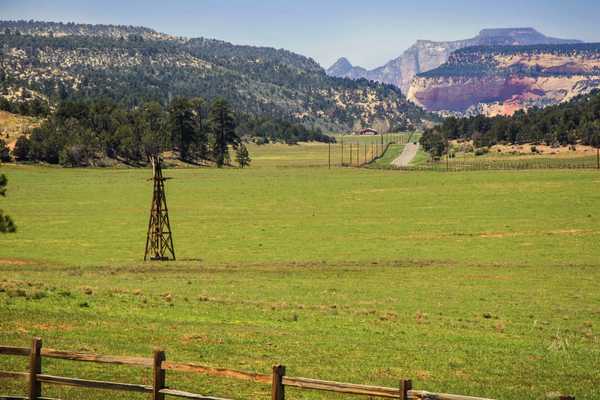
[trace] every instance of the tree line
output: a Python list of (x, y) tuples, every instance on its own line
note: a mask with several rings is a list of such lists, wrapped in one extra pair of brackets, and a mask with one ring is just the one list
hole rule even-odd
[(47, 102), (38, 98), (29, 99), (25, 99), (20, 101), (11, 101), (4, 97), (0, 97), (0, 110), (5, 111), (16, 114), (25, 115), (25, 116), (42, 117), (49, 115), (50, 110), (49, 106)]
[(544, 67), (536, 64), (531, 66), (523, 63), (518, 63), (508, 66), (501, 66), (497, 59), (498, 56), (508, 57), (518, 55), (534, 56), (539, 55), (591, 58), (596, 58), (600, 52), (600, 43), (576, 43), (574, 44), (548, 44), (504, 46), (477, 46), (462, 48), (452, 53), (447, 62), (432, 70), (420, 74), (418, 76), (432, 78), (453, 76), (468, 77), (492, 75), (506, 76), (524, 74), (531, 77), (551, 76), (598, 75), (600, 68), (594, 67), (588, 71)]
[(473, 140), (475, 148), (483, 148), (499, 144), (545, 144), (551, 146), (582, 144), (596, 147), (600, 147), (600, 90), (587, 95), (580, 96), (567, 103), (543, 108), (533, 108), (526, 111), (522, 110), (518, 111), (512, 116), (505, 116), (487, 117), (480, 115), (468, 118), (448, 118), (441, 124), (425, 131), (420, 140), (425, 150), (429, 151), (434, 157), (439, 157), (447, 151), (447, 141), (457, 139)]
[(134, 109), (128, 109), (109, 100), (79, 101), (67, 101), (60, 103), (48, 118), (28, 136), (20, 136), (12, 153), (17, 161), (43, 162), (68, 166), (79, 166), (102, 165), (103, 160), (112, 159), (132, 165), (145, 164), (151, 156), (173, 150), (181, 160), (193, 163), (211, 161), (220, 167), (230, 162), (229, 148), (237, 149), (243, 145), (235, 130), (236, 126), (234, 116), (228, 103), (219, 98), (208, 105), (201, 99), (175, 98), (167, 108), (155, 102), (146, 103)]
[[(282, 120), (273, 120), (269, 118), (235, 114), (225, 100), (217, 99), (210, 103), (200, 98), (190, 98), (176, 97), (165, 108), (156, 102), (148, 102), (132, 109), (106, 99), (84, 101), (74, 100), (61, 102), (41, 125), (33, 130), (29, 136), (20, 136), (11, 154), (17, 162), (42, 162), (67, 166), (106, 166), (107, 161), (114, 160), (131, 165), (145, 165), (151, 156), (172, 151), (180, 160), (195, 164), (214, 164), (220, 167), (231, 163), (230, 149), (234, 150), (238, 165), (244, 167), (250, 163), (250, 158), (244, 142), (252, 140), (262, 143), (277, 141), (293, 144), (299, 141), (330, 141), (334, 139), (322, 133), (320, 129), (309, 129), (302, 125)], [(5, 148), (0, 150), (5, 162), (7, 152)]]

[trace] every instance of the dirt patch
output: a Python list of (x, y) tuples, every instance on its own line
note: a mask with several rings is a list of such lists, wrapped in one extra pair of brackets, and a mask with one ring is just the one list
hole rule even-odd
[(7, 266), (21, 266), (30, 265), (34, 264), (31, 261), (20, 259), (11, 258), (5, 259), (0, 258), (0, 265)]
[(533, 231), (513, 232), (486, 232), (479, 235), (479, 237), (484, 238), (502, 238), (523, 236), (540, 235), (564, 235), (569, 236), (584, 235), (595, 234), (596, 232), (592, 230), (572, 229), (561, 229), (559, 230), (543, 231), (537, 232)]
[(12, 114), (5, 111), (0, 111), (0, 139), (2, 139), (6, 142), (8, 147), (12, 150), (17, 140), (20, 136), (29, 134), (31, 130), (40, 125), (40, 120), (36, 118)]
[(464, 277), (467, 280), (474, 280), (493, 281), (509, 281), (513, 279), (509, 276), (497, 275), (468, 275)]
[(490, 148), (491, 153), (513, 154), (520, 155), (527, 155), (538, 154), (573, 157), (582, 156), (588, 156), (596, 154), (596, 149), (592, 147), (579, 144), (572, 146), (559, 146), (555, 147), (542, 144), (537, 145), (529, 144), (525, 144), (523, 145), (495, 145)]
[(31, 326), (31, 329), (35, 330), (46, 331), (59, 331), (63, 332), (67, 331), (71, 331), (75, 328), (71, 325), (67, 324), (53, 324), (44, 323), (40, 324), (35, 324)]

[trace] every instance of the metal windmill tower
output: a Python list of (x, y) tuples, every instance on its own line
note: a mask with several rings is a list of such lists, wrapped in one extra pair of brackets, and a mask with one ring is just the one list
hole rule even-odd
[(153, 168), (153, 197), (149, 222), (144, 260), (163, 261), (176, 260), (173, 243), (164, 186), (164, 182), (171, 178), (164, 178), (162, 173), (160, 156), (152, 156), (151, 161)]

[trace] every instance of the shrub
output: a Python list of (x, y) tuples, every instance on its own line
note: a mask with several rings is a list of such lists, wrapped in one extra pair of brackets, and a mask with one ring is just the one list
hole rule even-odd
[(36, 300), (40, 300), (46, 297), (47, 297), (47, 295), (46, 291), (41, 290), (37, 290), (30, 294), (29, 299)]
[(27, 295), (26, 291), (23, 289), (10, 289), (7, 291), (7, 295), (10, 297), (26, 297)]
[(0, 139), (0, 161), (3, 162), (8, 162), (11, 160), (10, 153), (5, 141), (2, 139)]
[(81, 145), (72, 145), (64, 148), (60, 151), (59, 158), (59, 163), (64, 166), (68, 166), (72, 167), (83, 166), (87, 165), (89, 161), (89, 155), (87, 150), (85, 146)]
[(489, 149), (484, 147), (485, 148), (477, 148), (475, 151), (475, 156), (482, 156), (489, 153)]

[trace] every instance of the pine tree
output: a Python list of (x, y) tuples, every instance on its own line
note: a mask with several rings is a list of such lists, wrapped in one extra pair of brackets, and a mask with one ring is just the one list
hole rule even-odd
[(205, 152), (206, 142), (206, 137), (203, 130), (201, 115), (202, 99), (188, 99), (179, 97), (174, 99), (170, 107), (169, 112), (173, 144), (179, 148), (182, 160), (190, 161), (198, 157), (203, 157)]
[(228, 148), (231, 144), (236, 150), (241, 140), (235, 131), (236, 125), (231, 109), (227, 102), (222, 99), (217, 99), (212, 103), (209, 115), (209, 124), (212, 137), (212, 151), (214, 159), (220, 169), (229, 159), (229, 152)]
[[(0, 233), (11, 233), (16, 232), (16, 227), (12, 219), (8, 215), (4, 215), (2, 210), (0, 208)], [(0, 175), (0, 196), (4, 197), (6, 195), (6, 191), (7, 179), (5, 175)]]
[(251, 160), (249, 153), (245, 145), (241, 144), (237, 149), (236, 154), (236, 160), (241, 168), (244, 168), (250, 164)]

